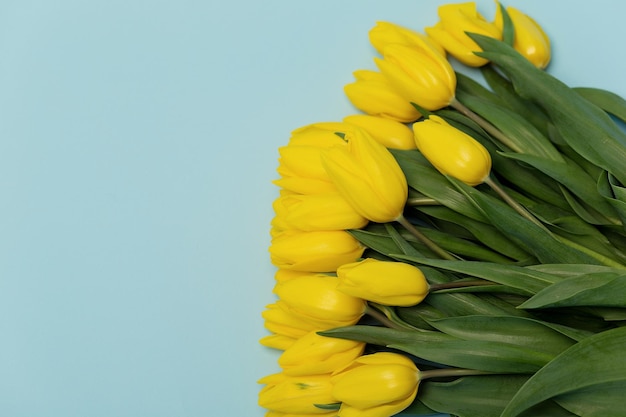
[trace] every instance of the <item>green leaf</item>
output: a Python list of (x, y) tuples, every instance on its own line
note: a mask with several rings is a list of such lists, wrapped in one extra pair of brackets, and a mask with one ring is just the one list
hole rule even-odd
[(611, 174), (605, 171), (600, 177), (597, 186), (599, 194), (610, 203), (617, 213), (622, 223), (622, 228), (626, 231), (626, 188), (620, 186)]
[(468, 231), (479, 241), (488, 247), (499, 252), (507, 257), (518, 261), (529, 259), (530, 255), (512, 242), (503, 234), (491, 225), (481, 222), (476, 221), (442, 206), (432, 206), (428, 207), (419, 207), (418, 210), (432, 217), (451, 222), (460, 226)]
[(626, 100), (615, 93), (603, 89), (584, 87), (576, 87), (572, 89), (583, 97), (605, 111), (617, 117), (621, 120), (626, 122)]
[[(511, 417), (518, 416), (525, 410), (548, 399), (586, 389), (594, 389), (599, 386), (615, 383), (619, 384), (626, 381), (626, 362), (624, 358), (624, 347), (626, 343), (626, 327), (605, 331), (582, 340), (552, 360), (528, 380), (520, 389), (505, 409), (501, 417)], [(606, 416), (624, 416), (623, 400), (618, 406), (611, 409)]]
[[(427, 380), (421, 383), (418, 392), (418, 399), (437, 411), (461, 417), (499, 417), (501, 413), (520, 387), (527, 381), (528, 376), (522, 375), (487, 375), (483, 376), (466, 376), (450, 382), (438, 382)], [(533, 409), (526, 417), (571, 417), (576, 416), (552, 402), (548, 402)]]
[(609, 272), (582, 275), (566, 278), (547, 287), (522, 304), (518, 308), (531, 309), (557, 307), (588, 306), (599, 307), (613, 307), (626, 308), (626, 274), (622, 273)]
[(600, 417), (615, 416), (616, 410), (620, 410), (623, 414), (624, 400), (623, 396), (626, 391), (626, 381), (617, 381), (593, 386), (574, 391), (570, 393), (555, 397), (555, 401), (562, 407), (580, 416), (593, 417)]
[(429, 323), (441, 332), (466, 340), (476, 340), (501, 342), (528, 348), (555, 356), (573, 345), (576, 341), (538, 320), (527, 318), (507, 316), (477, 316), (453, 317), (433, 320)]
[(420, 253), (415, 247), (411, 246), (401, 235), (393, 226), (393, 225), (389, 223), (385, 223), (385, 227), (390, 236), (396, 244), (402, 251), (406, 255), (412, 255), (414, 256)]
[(607, 218), (612, 220), (612, 223), (619, 223), (615, 211), (611, 205), (607, 203), (597, 191), (596, 181), (593, 179), (577, 165), (570, 161), (566, 160), (560, 162), (532, 155), (509, 153), (501, 153), (503, 156), (521, 161), (536, 168), (565, 186), (568, 189), (588, 204), (592, 206)]
[(499, 8), (502, 16), (503, 29), (502, 30), (502, 41), (506, 44), (512, 47), (514, 45), (515, 35), (515, 30), (513, 22), (508, 13), (504, 5), (498, 3)]
[(546, 72), (538, 69), (511, 47), (498, 40), (477, 34), (468, 34), (485, 51), (478, 54), (498, 66), (512, 82), (519, 94), (539, 104), (547, 113), (561, 135), (574, 150), (591, 162), (613, 174), (621, 184), (626, 184), (626, 135), (607, 113), (581, 96), (580, 94)]
[(560, 278), (549, 274), (518, 266), (484, 262), (472, 261), (455, 261), (413, 257), (409, 256), (397, 256), (401, 259), (404, 259), (417, 264), (426, 265), (437, 268), (487, 280), (522, 290), (527, 294), (532, 295), (540, 291), (550, 285), (560, 280)]
[(505, 203), (459, 181), (453, 178), (448, 178), (453, 185), (467, 196), (483, 213), (489, 220), (491, 224), (495, 226), (502, 232), (519, 245), (534, 255), (541, 263), (577, 263), (600, 264), (604, 262), (590, 255), (572, 247), (546, 230), (520, 215)]

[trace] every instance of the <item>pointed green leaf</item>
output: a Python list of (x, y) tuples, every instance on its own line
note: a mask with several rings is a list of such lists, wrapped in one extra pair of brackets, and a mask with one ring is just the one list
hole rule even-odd
[(608, 172), (604, 172), (600, 177), (597, 186), (598, 191), (601, 196), (609, 202), (618, 214), (622, 224), (622, 228), (626, 231), (626, 189), (618, 184), (616, 179)]
[(553, 284), (540, 291), (520, 306), (518, 308), (531, 309), (557, 307), (588, 306), (599, 307), (613, 307), (626, 308), (626, 274), (610, 272), (583, 275), (567, 278)]
[[(626, 327), (606, 331), (584, 339), (558, 356), (531, 377), (520, 389), (503, 412), (501, 417), (513, 417), (518, 416), (525, 410), (548, 399), (583, 389), (593, 389), (598, 386), (611, 383), (620, 383), (626, 380), (626, 362), (624, 358), (624, 347), (626, 343)], [(611, 410), (606, 416), (617, 416), (624, 415), (623, 401), (619, 406)]]
[(498, 40), (477, 34), (468, 34), (484, 50), (479, 55), (491, 61), (514, 83), (517, 92), (539, 104), (547, 113), (561, 135), (574, 150), (591, 162), (613, 174), (621, 184), (626, 184), (626, 135), (604, 111), (584, 98), (580, 94), (546, 72), (538, 69), (511, 47)]
[[(461, 417), (499, 417), (509, 401), (526, 381), (529, 376), (521, 375), (486, 375), (482, 376), (466, 376), (450, 382), (438, 382), (427, 380), (421, 383), (418, 392), (418, 399), (436, 411), (450, 414)], [(575, 415), (565, 410), (552, 402), (548, 402), (532, 409), (532, 414), (523, 417), (575, 417)]]
[(624, 393), (626, 393), (626, 381), (618, 381), (616, 382), (611, 382), (581, 389), (573, 392), (555, 397), (555, 401), (562, 407), (580, 416), (593, 417), (601, 417), (614, 416), (617, 410), (622, 410), (624, 406)]
[(584, 87), (575, 87), (574, 90), (575, 91), (587, 100), (611, 114), (626, 122), (626, 100), (615, 93), (603, 89)]

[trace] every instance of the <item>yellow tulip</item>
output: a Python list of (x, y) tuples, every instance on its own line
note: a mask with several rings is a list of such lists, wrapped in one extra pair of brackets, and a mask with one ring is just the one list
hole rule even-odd
[(264, 320), (264, 324), (265, 328), (276, 335), (293, 340), (294, 341), (303, 336), (310, 331), (315, 330), (323, 330), (319, 327), (331, 328), (332, 325), (327, 326), (320, 326), (309, 321), (304, 318), (292, 313), (282, 300), (280, 300), (275, 303), (267, 305), (265, 310), (261, 314)]
[(282, 177), (273, 183), (284, 189), (295, 193), (304, 194), (333, 193), (337, 191), (330, 181), (327, 174), (321, 165), (320, 154), (323, 149), (335, 146), (345, 146), (345, 142), (335, 133), (353, 127), (347, 124), (337, 122), (317, 123), (301, 127), (292, 132), (288, 145), (279, 148), (279, 165), (276, 172)]
[(377, 116), (362, 114), (358, 114), (345, 117), (342, 122), (361, 128), (371, 135), (374, 139), (388, 148), (406, 150), (415, 149), (415, 144), (412, 131), (407, 125), (394, 120)]
[(347, 232), (342, 230), (334, 230), (332, 231), (314, 231), (310, 232), (294, 231), (288, 231), (280, 233), (273, 238), (269, 249), (271, 262), (277, 267), (290, 270), (316, 272), (334, 272), (340, 266), (346, 263), (355, 261), (362, 255), (364, 248), (358, 241)]
[(345, 294), (337, 289), (339, 281), (336, 277), (320, 275), (296, 277), (276, 284), (274, 291), (291, 313), (319, 327), (329, 328), (354, 324), (363, 316), (366, 305), (364, 300)]
[(378, 116), (406, 123), (418, 120), (421, 116), (419, 112), (401, 95), (400, 95), (384, 76), (379, 72), (367, 70), (354, 71), (356, 81), (345, 86), (344, 91), (351, 103), (358, 109), (370, 115)]
[(390, 44), (403, 44), (401, 45), (420, 47), (422, 41), (429, 42), (441, 55), (445, 56), (445, 51), (441, 46), (434, 42), (426, 35), (396, 24), (384, 21), (376, 22), (376, 26), (370, 30), (369, 35), (370, 44), (382, 55), (385, 47)]
[(328, 148), (322, 155), (322, 162), (330, 178), (344, 198), (350, 203), (359, 214), (372, 221), (382, 223), (392, 221), (401, 216), (408, 196), (408, 186), (405, 176), (397, 162), (387, 148), (373, 139), (365, 132), (361, 130), (356, 130), (345, 135), (349, 146)]
[(477, 10), (475, 2), (467, 2), (465, 3), (444, 5), (439, 7), (438, 12), (440, 20), (435, 26), (425, 28), (426, 33), (446, 50), (445, 51), (464, 64), (473, 67), (477, 67), (487, 64), (487, 60), (474, 54), (483, 50), (465, 33), (467, 32), (479, 34), (497, 39), (502, 39), (502, 31), (492, 23), (487, 21)]
[(453, 177), (471, 186), (477, 185), (485, 181), (491, 172), (491, 156), (484, 146), (470, 136), (450, 125), (438, 116), (431, 115), (427, 120), (413, 124), (413, 129), (417, 146), (421, 153), (430, 161), (433, 166), (443, 174)]
[(363, 353), (365, 343), (351, 340), (321, 336), (313, 331), (300, 338), (284, 351), (278, 359), (278, 363), (286, 375), (310, 375), (331, 373), (346, 366)]
[(456, 76), (452, 67), (445, 57), (440, 54), (437, 49), (428, 42), (422, 41), (418, 47), (398, 44), (390, 44), (384, 48), (383, 59), (375, 58), (376, 65), (395, 90), (409, 102), (414, 103), (427, 110), (434, 111), (447, 106), (454, 99), (456, 86)]
[(344, 230), (362, 228), (368, 223), (367, 219), (358, 214), (348, 202), (338, 193), (330, 194), (300, 195), (296, 194), (286, 195), (275, 200), (273, 206), (276, 215), (273, 222), (286, 229), (293, 229), (305, 231)]
[(260, 391), (258, 397), (258, 402), (260, 406), (269, 410), (281, 413), (323, 415), (328, 414), (328, 410), (321, 409), (315, 404), (330, 404), (335, 402), (331, 394), (332, 388), (329, 374), (325, 375), (288, 376), (282, 373), (277, 373), (262, 378), (258, 382), (265, 385)]
[(289, 348), (297, 339), (282, 335), (278, 334), (271, 334), (260, 339), (259, 342), (262, 345), (266, 347), (283, 351)]
[[(551, 48), (549, 38), (538, 23), (533, 19), (519, 10), (512, 7), (507, 7), (506, 10), (510, 17), (514, 27), (514, 40), (513, 47), (538, 68), (542, 69), (546, 68), (550, 61), (551, 57)], [(503, 23), (503, 19), (500, 7), (497, 7), (496, 17), (494, 23), (502, 31)]]
[(338, 414), (342, 417), (388, 417), (396, 414), (408, 407), (416, 397), (419, 384), (419, 371), (413, 362), (404, 355), (387, 352), (380, 352), (362, 356), (346, 368), (332, 376), (332, 394), (334, 398), (342, 403)]
[(323, 416), (332, 417), (337, 417), (336, 411), (328, 411), (325, 413), (296, 413), (298, 414), (292, 413), (286, 413), (274, 411), (266, 412), (264, 417), (325, 417)]
[(411, 306), (419, 303), (428, 295), (429, 286), (424, 275), (419, 268), (403, 262), (380, 261), (370, 258), (361, 261), (343, 265), (336, 271), (340, 282), (338, 289), (344, 293), (383, 305), (402, 306)]

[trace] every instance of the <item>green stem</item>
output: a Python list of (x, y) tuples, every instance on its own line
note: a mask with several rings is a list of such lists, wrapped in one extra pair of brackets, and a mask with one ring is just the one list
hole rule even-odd
[(415, 237), (429, 249), (442, 259), (453, 260), (458, 260), (459, 258), (454, 256), (448, 252), (443, 249), (423, 234), (401, 214), (396, 220), (400, 224)]
[(472, 376), (479, 375), (493, 375), (498, 374), (493, 372), (461, 368), (445, 368), (443, 369), (437, 369), (422, 371), (419, 372), (420, 381), (430, 378), (445, 377)]
[(501, 187), (489, 176), (483, 181), (488, 185), (506, 202), (518, 213), (525, 218), (529, 220), (546, 231), (557, 240), (566, 245), (581, 252), (586, 254), (600, 262), (603, 265), (621, 269), (626, 269), (626, 266), (589, 248), (574, 242), (562, 236), (553, 233), (535, 217), (518, 203)]
[(449, 105), (476, 123), (498, 141), (512, 150), (518, 153), (522, 153), (522, 150), (506, 135), (489, 122), (471, 110), (455, 98)]
[(442, 204), (437, 201), (437, 200), (430, 198), (424, 197), (421, 197), (417, 198), (409, 198), (407, 201), (407, 205), (410, 206), (430, 206), (435, 205), (439, 206)]
[(519, 214), (523, 217), (537, 225), (545, 230), (548, 230), (541, 222), (516, 201), (501, 187), (496, 183), (490, 175), (484, 180), (485, 185), (486, 184), (493, 190), (511, 207)]
[(431, 292), (448, 289), (461, 288), (479, 286), (494, 285), (494, 282), (489, 281), (485, 280), (474, 280), (472, 281), (464, 281), (450, 282), (435, 284), (430, 284), (429, 288), (429, 292)]
[(403, 330), (407, 328), (393, 321), (380, 311), (374, 308), (368, 304), (365, 310), (365, 314), (366, 314), (377, 320), (386, 327), (398, 330)]

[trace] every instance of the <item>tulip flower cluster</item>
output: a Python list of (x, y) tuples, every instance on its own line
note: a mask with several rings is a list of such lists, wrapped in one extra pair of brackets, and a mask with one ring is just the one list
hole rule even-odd
[[(259, 405), (267, 410), (266, 417), (388, 417), (405, 412), (415, 416), (442, 413), (464, 417), (543, 415), (566, 416), (623, 415), (622, 394), (626, 379), (626, 264), (626, 137), (613, 118), (626, 119), (626, 101), (600, 89), (572, 89), (544, 71), (551, 59), (550, 40), (537, 21), (515, 8), (497, 5), (493, 22), (483, 16), (474, 2), (441, 5), (436, 23), (420, 31), (381, 21), (368, 32), (377, 70), (358, 70), (343, 91), (358, 112), (338, 121), (314, 123), (294, 130), (287, 144), (278, 150), (278, 195), (273, 204), (275, 215), (271, 224), (270, 260), (275, 267), (274, 299), (261, 314), (269, 334), (260, 343), (279, 352), (279, 372), (260, 379)], [(463, 65), (483, 74), (482, 84), (454, 68)]]

